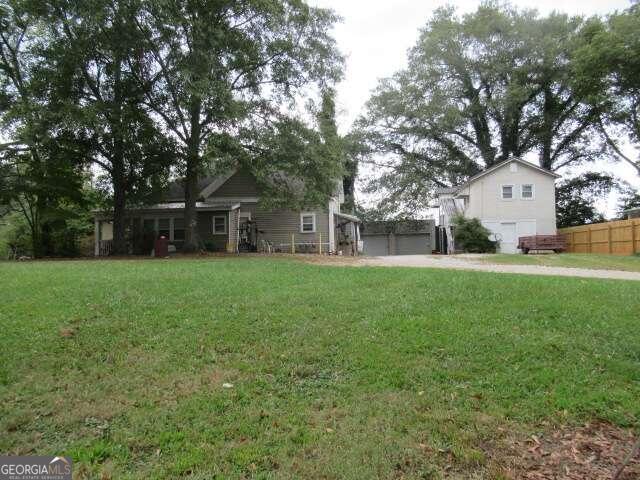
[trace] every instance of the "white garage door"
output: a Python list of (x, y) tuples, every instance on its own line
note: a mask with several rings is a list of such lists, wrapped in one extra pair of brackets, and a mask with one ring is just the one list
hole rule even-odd
[(497, 236), (500, 241), (499, 249), (500, 253), (509, 253), (513, 254), (518, 252), (517, 245), (519, 237), (532, 235), (536, 234), (536, 220), (519, 220), (517, 221), (483, 222), (484, 226)]

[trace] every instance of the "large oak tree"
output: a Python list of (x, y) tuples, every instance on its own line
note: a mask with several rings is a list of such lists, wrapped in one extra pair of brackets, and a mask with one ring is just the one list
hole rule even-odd
[(541, 18), (535, 11), (521, 10), (487, 1), (474, 13), (459, 17), (453, 8), (438, 9), (420, 33), (418, 42), (409, 52), (407, 67), (380, 83), (367, 105), (366, 113), (358, 124), (368, 140), (372, 161), (383, 169), (370, 186), (371, 190), (386, 192), (381, 207), (414, 211), (425, 207), (435, 188), (453, 185), (480, 171), (512, 156), (536, 156), (541, 167), (554, 170), (592, 160), (600, 149), (589, 140), (603, 105), (587, 102), (573, 89), (571, 64), (572, 58), (582, 39), (583, 19), (556, 14)]
[[(185, 194), (185, 251), (198, 248), (196, 205), (198, 198), (198, 178), (208, 171), (214, 171), (227, 166), (230, 156), (240, 160), (261, 179), (273, 181), (286, 176), (303, 181), (313, 178), (330, 178), (336, 171), (335, 165), (303, 161), (293, 148), (312, 144), (306, 139), (305, 124), (289, 114), (296, 109), (296, 94), (302, 91), (309, 92), (312, 85), (325, 86), (340, 77), (341, 60), (329, 31), (336, 19), (331, 11), (310, 7), (302, 0), (224, 0), (218, 1), (192, 0), (146, 1), (143, 13), (137, 20), (139, 30), (144, 40), (148, 69), (139, 71), (139, 79), (146, 89), (145, 104), (162, 126), (179, 144), (179, 171), (184, 176)], [(283, 155), (273, 156), (275, 147), (283, 147)], [(268, 151), (261, 147), (265, 141), (270, 142)], [(329, 169), (321, 174), (325, 166)]]

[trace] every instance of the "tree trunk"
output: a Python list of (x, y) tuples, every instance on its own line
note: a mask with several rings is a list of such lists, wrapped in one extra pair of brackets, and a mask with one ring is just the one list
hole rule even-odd
[(199, 250), (200, 246), (200, 239), (198, 233), (198, 229), (196, 205), (199, 196), (198, 181), (200, 166), (200, 136), (201, 132), (200, 125), (201, 101), (199, 96), (193, 95), (191, 99), (190, 114), (190, 118), (191, 130), (187, 145), (186, 169), (185, 182), (185, 209), (184, 213), (185, 233), (185, 240), (183, 248), (184, 252), (194, 252)]
[(540, 159), (539, 161), (540, 167), (551, 170), (552, 168), (553, 129), (553, 123), (555, 103), (553, 99), (553, 94), (548, 86), (543, 89), (544, 98), (543, 105), (543, 122), (541, 135), (541, 142)]
[(112, 183), (114, 195), (113, 216), (113, 254), (123, 255), (127, 254), (126, 235), (125, 231), (126, 229), (125, 215), (126, 211), (126, 191), (124, 177), (124, 165), (120, 162), (113, 161), (112, 179)]
[(122, 117), (123, 97), (121, 75), (122, 77), (122, 57), (119, 51), (116, 51), (114, 57), (114, 65), (115, 69), (114, 76), (113, 118), (112, 133), (113, 137), (112, 166), (111, 178), (114, 195), (113, 222), (113, 247), (112, 252), (117, 255), (123, 255), (128, 253), (126, 242), (126, 224), (125, 220), (126, 206), (126, 177), (124, 155), (124, 146)]

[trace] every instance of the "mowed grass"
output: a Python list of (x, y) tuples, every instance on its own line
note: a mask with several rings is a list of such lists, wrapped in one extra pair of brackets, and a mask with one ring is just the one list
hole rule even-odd
[(440, 270), (318, 266), (280, 259), (232, 258), (212, 260), (160, 260), (49, 262), (0, 265), (0, 329), (0, 452), (16, 454), (71, 454), (78, 478), (128, 479), (295, 478), (357, 479), (380, 478), (501, 478), (489, 455), (507, 434), (530, 434), (553, 424), (572, 424), (598, 418), (623, 426), (635, 426), (640, 418), (640, 286), (634, 282), (537, 277)]
[(537, 265), (555, 267), (582, 268), (589, 269), (618, 270), (636, 272), (640, 272), (640, 256), (599, 255), (595, 254), (531, 254), (525, 255), (519, 254), (515, 255), (505, 254), (490, 255), (483, 259), (485, 262), (503, 264), (532, 265)]

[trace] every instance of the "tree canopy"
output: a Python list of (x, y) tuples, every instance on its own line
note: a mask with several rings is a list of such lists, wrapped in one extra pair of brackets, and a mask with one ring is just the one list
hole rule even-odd
[(592, 161), (601, 153), (600, 145), (592, 141), (597, 122), (605, 105), (601, 102), (590, 102), (574, 86), (572, 76), (572, 59), (583, 42), (584, 19), (555, 13), (544, 17), (532, 10), (521, 10), (493, 2), (485, 2), (474, 13), (458, 16), (452, 7), (438, 9), (421, 32), (418, 42), (409, 52), (407, 67), (379, 84), (368, 103), (366, 112), (357, 124), (364, 133), (375, 165), (384, 169), (369, 186), (371, 190), (386, 192), (381, 206), (397, 211), (415, 211), (427, 205), (435, 188), (454, 185), (474, 174), (512, 156), (536, 158), (541, 167), (555, 171), (565, 167)]

